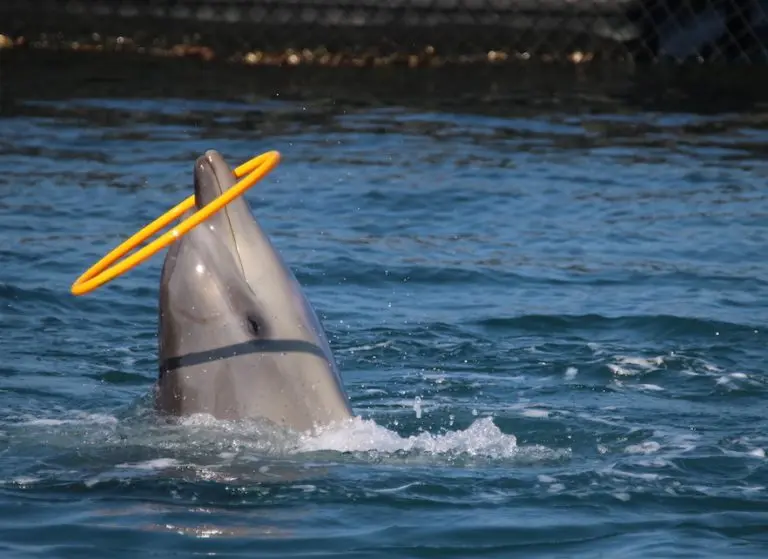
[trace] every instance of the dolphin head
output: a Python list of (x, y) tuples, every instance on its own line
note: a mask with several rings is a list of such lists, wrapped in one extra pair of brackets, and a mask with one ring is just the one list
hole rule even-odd
[[(155, 400), (160, 411), (178, 415), (205, 413), (220, 419), (262, 418), (291, 429), (303, 431), (352, 416), (349, 402), (322, 326), (296, 279), (254, 217), (244, 197), (239, 197), (169, 247), (162, 269), (159, 302), (159, 351), (160, 371)], [(218, 152), (210, 150), (196, 160), (194, 170), (194, 188), (197, 207), (204, 207), (236, 183), (233, 172)]]

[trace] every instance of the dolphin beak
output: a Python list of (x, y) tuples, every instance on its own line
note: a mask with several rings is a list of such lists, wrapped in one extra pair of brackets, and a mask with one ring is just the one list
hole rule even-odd
[(206, 153), (198, 158), (195, 164), (195, 171), (194, 180), (196, 203), (199, 208), (200, 208), (210, 203), (234, 185), (237, 180), (235, 174), (219, 153), (214, 150), (208, 150)]
[[(194, 172), (194, 187), (196, 206), (201, 208), (207, 205), (220, 196), (227, 190), (236, 184), (237, 179), (233, 171), (216, 150), (208, 150), (196, 160)], [(225, 245), (235, 259), (243, 275), (244, 269), (237, 247), (236, 232), (229, 211), (231, 203), (207, 219), (205, 223), (199, 226), (208, 226)], [(240, 200), (234, 200), (232, 204), (237, 204)]]

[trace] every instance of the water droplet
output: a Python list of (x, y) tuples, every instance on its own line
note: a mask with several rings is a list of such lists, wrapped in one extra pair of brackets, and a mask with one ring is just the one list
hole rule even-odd
[(416, 416), (417, 419), (421, 419), (422, 415), (421, 398), (422, 397), (416, 396), (414, 402), (413, 408), (415, 412)]

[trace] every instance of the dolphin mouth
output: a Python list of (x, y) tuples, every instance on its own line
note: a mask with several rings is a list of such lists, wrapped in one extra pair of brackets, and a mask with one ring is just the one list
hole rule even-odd
[[(240, 253), (234, 226), (228, 211), (229, 207), (225, 206), (216, 213), (224, 216), (226, 223), (227, 233), (231, 240), (231, 245), (232, 251), (240, 271), (241, 277), (245, 278), (245, 268)], [(222, 185), (222, 181), (219, 175), (217, 167), (213, 160), (214, 157), (218, 155), (216, 151), (209, 151), (205, 153), (205, 157), (201, 158), (201, 163), (205, 168), (205, 172), (212, 177), (217, 193), (217, 197), (221, 196), (226, 189)], [(234, 172), (227, 166), (228, 171), (234, 178)]]

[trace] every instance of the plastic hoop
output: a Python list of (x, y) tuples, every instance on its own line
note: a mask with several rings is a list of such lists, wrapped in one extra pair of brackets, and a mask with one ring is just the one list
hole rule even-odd
[(79, 277), (71, 286), (71, 293), (77, 296), (85, 294), (116, 278), (140, 264), (184, 235), (252, 187), (272, 170), (280, 162), (280, 153), (276, 151), (268, 151), (237, 167), (234, 171), (235, 177), (241, 180), (211, 202), (137, 252), (112, 267), (111, 265), (189, 210), (195, 207), (195, 198), (194, 194), (177, 205), (143, 228), (110, 252)]

